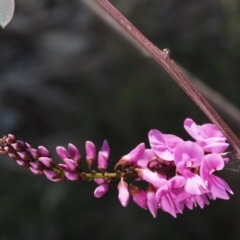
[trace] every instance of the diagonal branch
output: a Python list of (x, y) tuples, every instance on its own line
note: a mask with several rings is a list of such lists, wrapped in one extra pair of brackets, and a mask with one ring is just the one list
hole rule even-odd
[[(182, 70), (187, 77), (201, 93), (204, 96), (221, 112), (239, 128), (240, 111), (237, 106), (236, 106), (221, 94), (203, 82), (202, 80), (195, 76), (178, 63), (177, 64)], [(80, 0), (87, 6), (113, 29), (117, 32), (124, 38), (128, 41), (136, 48), (146, 57), (150, 57), (150, 55), (137, 43), (124, 31), (124, 29), (119, 26), (116, 21), (115, 21), (108, 15), (106, 15), (105, 11), (93, 0)]]
[(151, 55), (169, 74), (178, 84), (185, 92), (205, 114), (213, 124), (215, 124), (226, 137), (232, 146), (235, 151), (236, 157), (240, 157), (240, 141), (215, 110), (193, 85), (187, 78), (182, 71), (177, 65), (171, 58), (170, 54), (170, 50), (166, 49), (162, 50), (159, 49), (151, 42), (129, 22), (108, 0), (95, 0), (98, 5), (112, 18), (123, 28), (128, 35), (132, 37), (135, 42), (140, 45)]

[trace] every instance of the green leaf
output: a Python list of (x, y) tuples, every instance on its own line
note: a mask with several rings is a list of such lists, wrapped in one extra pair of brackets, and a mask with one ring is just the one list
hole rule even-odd
[(15, 1), (13, 0), (0, 0), (0, 25), (2, 28), (6, 28), (4, 27), (9, 23), (13, 16), (15, 5)]

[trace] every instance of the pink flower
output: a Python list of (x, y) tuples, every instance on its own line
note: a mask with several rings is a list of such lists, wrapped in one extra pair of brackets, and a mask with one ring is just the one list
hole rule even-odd
[(191, 171), (192, 169), (200, 166), (203, 160), (204, 154), (203, 150), (198, 144), (188, 141), (178, 145), (176, 148), (174, 152), (174, 161), (178, 171), (185, 177), (186, 181), (185, 185), (184, 187), (186, 192), (199, 195), (206, 191), (206, 186), (204, 182), (200, 176)]
[[(62, 170), (64, 171), (64, 175), (65, 175), (67, 179), (74, 181), (79, 180), (80, 178), (80, 176), (78, 172), (78, 168), (81, 162), (81, 157), (78, 150), (73, 144), (69, 144), (68, 147), (68, 151), (63, 147), (60, 146), (56, 148), (57, 153), (64, 163), (65, 164), (58, 164), (58, 167)], [(48, 164), (50, 165), (51, 163), (48, 159), (47, 157), (42, 157), (38, 160), (40, 161), (47, 166)]]
[(150, 212), (154, 218), (156, 218), (158, 209), (158, 205), (155, 197), (156, 191), (154, 187), (150, 184), (146, 191), (147, 197), (147, 205)]
[(185, 178), (181, 176), (175, 176), (168, 181), (161, 187), (157, 190), (156, 195), (156, 200), (162, 210), (171, 214), (172, 216), (176, 217), (177, 212), (178, 213), (182, 213), (184, 206), (184, 204), (180, 202), (175, 202), (175, 199), (177, 195), (184, 191), (183, 187), (185, 183)]
[(154, 129), (149, 132), (148, 136), (151, 147), (154, 153), (159, 157), (167, 161), (172, 161), (173, 159), (173, 154), (174, 150), (178, 144), (182, 143), (183, 141), (182, 139), (174, 135), (168, 134), (163, 134), (159, 131), (155, 129)]
[[(81, 166), (81, 157), (78, 150), (73, 144), (69, 144), (67, 149), (60, 146), (55, 150), (64, 163), (55, 164), (49, 152), (46, 148), (41, 146), (36, 149), (32, 148), (28, 143), (18, 140), (12, 135), (5, 136), (1, 139), (0, 148), (0, 154), (6, 154), (17, 162), (20, 166), (27, 167), (35, 174), (44, 175), (52, 181), (57, 182), (65, 180), (94, 180), (98, 185), (94, 191), (94, 196), (98, 198), (102, 197), (109, 189), (110, 183), (112, 180), (121, 178), (118, 187), (118, 198), (123, 207), (127, 207), (132, 194), (133, 201), (142, 208), (146, 210), (148, 209), (155, 219), (159, 208), (175, 217), (178, 213), (182, 213), (185, 207), (192, 209), (197, 206), (201, 208), (209, 204), (209, 200), (214, 200), (218, 198), (227, 200), (233, 192), (225, 181), (221, 178), (212, 174), (217, 170), (222, 170), (233, 153), (222, 153), (227, 147), (226, 139), (216, 126), (212, 124), (197, 125), (192, 119), (187, 118), (184, 122), (184, 128), (196, 141), (184, 141), (180, 138), (174, 135), (168, 134), (164, 134), (155, 129), (151, 130), (148, 135), (151, 148), (146, 150), (144, 142), (139, 144), (127, 154), (122, 157), (114, 167), (115, 172), (107, 171), (110, 149), (108, 143), (105, 139), (98, 155), (98, 172), (90, 168), (96, 159), (96, 148), (93, 142), (87, 141), (85, 145), (86, 153), (86, 160), (89, 168), (89, 172), (82, 171)], [(146, 191), (135, 185), (135, 181), (142, 181), (144, 185), (148, 185)], [(121, 169), (117, 169), (120, 164)]]
[(213, 124), (209, 124), (197, 125), (192, 119), (188, 118), (184, 120), (184, 126), (185, 130), (189, 133), (189, 135), (193, 137), (199, 145), (203, 148), (205, 152), (219, 153), (223, 153), (227, 148), (229, 144), (225, 142), (226, 140), (225, 136), (221, 133), (219, 129)]
[[(80, 165), (81, 161), (81, 157), (77, 148), (73, 144), (69, 143), (68, 146), (68, 152), (64, 147), (58, 146), (56, 149), (56, 151), (59, 156), (72, 172), (74, 170)], [(39, 160), (44, 164), (48, 164), (48, 162), (47, 157), (43, 157)]]
[(127, 206), (129, 202), (130, 196), (128, 189), (128, 185), (123, 179), (122, 177), (118, 185), (118, 190), (119, 192), (118, 196), (119, 200), (123, 207), (126, 207)]
[(216, 154), (209, 154), (204, 157), (204, 159), (200, 169), (200, 175), (203, 179), (203, 180), (207, 182), (207, 185), (210, 191), (209, 197), (212, 199), (220, 198), (225, 200), (229, 199), (229, 195), (226, 193), (229, 192), (230, 194), (234, 194), (226, 182), (222, 179), (212, 174), (215, 170), (221, 170), (223, 169), (225, 164), (223, 159), (220, 155)]

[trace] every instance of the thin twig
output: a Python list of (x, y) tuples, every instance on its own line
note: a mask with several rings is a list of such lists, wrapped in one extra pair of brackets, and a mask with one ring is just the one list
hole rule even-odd
[(226, 137), (232, 146), (235, 151), (235, 154), (240, 157), (240, 141), (237, 137), (222, 119), (219, 115), (204, 97), (200, 93), (187, 78), (181, 70), (171, 58), (169, 49), (165, 49), (162, 51), (159, 49), (152, 43), (131, 24), (113, 5), (106, 0), (95, 0), (98, 5), (121, 26), (124, 30), (154, 58), (172, 77), (186, 93), (205, 114), (209, 118), (211, 122), (215, 124)]

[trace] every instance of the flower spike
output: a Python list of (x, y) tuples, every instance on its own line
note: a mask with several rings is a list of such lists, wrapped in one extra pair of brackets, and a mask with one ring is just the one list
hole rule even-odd
[[(220, 131), (212, 124), (197, 125), (194, 121), (188, 118), (184, 122), (184, 127), (190, 135), (195, 141), (185, 141), (175, 135), (169, 134), (164, 134), (155, 129), (151, 130), (148, 135), (151, 148), (145, 148), (145, 143), (140, 143), (132, 150), (121, 158), (115, 166), (115, 172), (109, 172), (109, 168), (108, 164), (110, 156), (110, 148), (108, 143), (105, 139), (102, 146), (98, 153), (97, 170), (92, 169), (96, 158), (96, 148), (93, 142), (87, 141), (85, 145), (86, 155), (86, 161), (89, 167), (89, 172), (83, 172), (81, 165), (81, 156), (76, 146), (70, 143), (67, 149), (61, 146), (56, 147), (56, 151), (62, 162), (63, 163), (56, 163), (49, 152), (45, 147), (40, 146), (36, 149), (32, 148), (30, 144), (15, 138), (15, 136), (10, 134), (0, 139), (0, 154), (7, 155), (12, 159), (20, 166), (27, 168), (36, 175), (42, 175), (51, 181), (55, 182), (59, 182), (67, 180), (74, 181), (94, 180), (97, 185), (94, 191), (94, 197), (100, 198), (109, 191), (110, 185), (113, 180), (119, 179), (118, 190), (118, 197), (123, 208), (128, 206), (131, 194), (134, 203), (151, 213), (155, 219), (159, 210), (166, 212), (176, 218), (179, 213), (183, 213), (185, 207), (191, 210), (198, 205), (201, 209), (211, 201), (218, 198), (228, 200), (233, 192), (225, 181), (221, 178), (214, 175), (214, 172), (222, 170), (230, 159), (236, 156), (230, 152), (224, 152), (228, 144)], [(144, 182), (148, 185), (147, 189), (143, 189), (137, 186), (139, 182)], [(116, 169), (119, 165), (123, 166), (121, 170)]]

